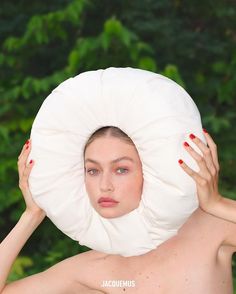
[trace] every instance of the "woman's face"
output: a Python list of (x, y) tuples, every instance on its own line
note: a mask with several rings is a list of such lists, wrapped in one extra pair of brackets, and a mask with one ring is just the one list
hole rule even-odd
[[(142, 165), (137, 151), (135, 147), (116, 137), (102, 137), (96, 139), (86, 147), (84, 162), (85, 166), (85, 186), (90, 199), (90, 201), (95, 210), (104, 218), (113, 218), (121, 216), (130, 212), (139, 206), (140, 199), (142, 194), (143, 182)], [(109, 199), (100, 199), (101, 197), (110, 198), (116, 202), (109, 201)]]

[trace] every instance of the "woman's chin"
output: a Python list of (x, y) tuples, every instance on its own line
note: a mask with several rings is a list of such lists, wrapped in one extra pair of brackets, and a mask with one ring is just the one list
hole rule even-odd
[(128, 211), (123, 212), (119, 211), (116, 211), (116, 209), (108, 208), (98, 208), (100, 209), (96, 209), (97, 213), (104, 218), (110, 219), (115, 218), (117, 218), (125, 215), (132, 211)]
[(98, 214), (104, 218), (110, 219), (119, 217), (123, 215), (125, 214), (118, 213), (114, 211), (110, 211), (112, 210), (108, 211), (109, 210), (104, 211), (99, 210), (99, 211), (96, 212), (100, 213)]
[(119, 211), (117, 211), (117, 208), (113, 207), (114, 208), (110, 207), (97, 207), (95, 208), (94, 206), (94, 208), (98, 214), (104, 218), (110, 219), (119, 217), (125, 214), (126, 213), (123, 213)]

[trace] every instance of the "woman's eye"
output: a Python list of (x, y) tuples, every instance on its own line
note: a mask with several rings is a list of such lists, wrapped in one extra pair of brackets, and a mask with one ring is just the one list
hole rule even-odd
[[(97, 170), (95, 169), (91, 169), (87, 170), (87, 173), (91, 175), (94, 175), (95, 174)], [(95, 172), (94, 173), (94, 171), (95, 171)], [(91, 174), (91, 172), (92, 172), (92, 173)]]
[[(123, 174), (127, 172), (129, 170), (125, 168), (119, 168), (116, 170), (121, 170), (122, 171), (121, 174)], [(125, 171), (125, 172), (124, 173), (124, 171)]]
[[(87, 173), (92, 176), (97, 174), (99, 171), (96, 169), (89, 169), (88, 168)], [(119, 174), (123, 174), (127, 173), (128, 169), (124, 168), (118, 168), (117, 170)]]

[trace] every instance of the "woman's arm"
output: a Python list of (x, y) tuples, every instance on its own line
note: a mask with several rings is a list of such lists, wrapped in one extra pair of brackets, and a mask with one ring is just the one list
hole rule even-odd
[(44, 218), (43, 214), (34, 214), (28, 211), (25, 211), (20, 218), (16, 225), (4, 240), (0, 243), (0, 293), (5, 293), (4, 288), (6, 285), (6, 281), (11, 269), (12, 265), (14, 262), (20, 251), (28, 239)]
[(204, 133), (207, 143), (207, 145), (202, 142), (199, 138), (191, 134), (190, 137), (200, 150), (203, 155), (201, 155), (185, 142), (184, 141), (184, 146), (186, 150), (196, 161), (200, 169), (198, 173), (194, 171), (185, 163), (181, 160), (179, 160), (180, 165), (187, 174), (188, 174), (195, 180), (197, 188), (197, 193), (199, 201), (199, 205), (204, 211), (213, 215), (232, 222), (236, 223), (236, 201), (226, 198), (219, 194), (218, 189), (218, 183), (219, 167), (217, 151), (217, 147), (210, 135), (204, 129)]
[(24, 212), (16, 225), (4, 240), (0, 244), (0, 293), (5, 293), (6, 285), (6, 281), (12, 266), (17, 256), (24, 245), (28, 239), (44, 218), (45, 214), (43, 210), (39, 208), (33, 200), (30, 193), (28, 186), (28, 177), (34, 163), (32, 162), (26, 166), (26, 163), (31, 147), (30, 141), (26, 141), (29, 142), (25, 144), (18, 159), (19, 185), (26, 203), (26, 208)]
[(18, 159), (19, 185), (25, 201), (26, 208), (16, 225), (4, 240), (0, 244), (0, 294), (17, 294), (21, 293), (28, 294), (52, 294), (83, 293), (87, 293), (90, 288), (86, 286), (86, 283), (82, 283), (78, 280), (84, 275), (87, 258), (80, 254), (80, 258), (76, 256), (64, 260), (44, 271), (16, 281), (6, 284), (7, 278), (11, 269), (12, 265), (20, 251), (30, 236), (43, 220), (45, 216), (45, 212), (35, 203), (30, 192), (28, 184), (28, 178), (34, 163), (32, 160), (27, 166), (26, 162), (31, 148), (30, 142), (26, 141), (29, 143), (25, 144)]

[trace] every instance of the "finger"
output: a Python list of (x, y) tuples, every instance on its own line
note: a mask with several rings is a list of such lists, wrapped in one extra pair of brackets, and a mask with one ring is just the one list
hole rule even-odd
[(188, 165), (183, 162), (184, 161), (180, 159), (179, 162), (180, 165), (183, 170), (191, 177), (192, 177), (197, 184), (202, 185), (207, 181), (196, 172), (189, 167)]
[(29, 156), (29, 151), (30, 153), (31, 147), (29, 143), (28, 146), (24, 149), (22, 154), (18, 161), (18, 167), (19, 177), (21, 178), (25, 168), (26, 168), (26, 164), (28, 156)]
[(210, 171), (209, 171), (204, 157), (202, 156), (197, 152), (186, 142), (183, 143), (184, 147), (189, 154), (194, 158), (198, 165), (200, 169), (199, 174), (203, 177), (208, 179), (209, 181), (210, 179)]
[(27, 153), (30, 151), (31, 147), (31, 145), (29, 141), (27, 141), (28, 143), (23, 146), (20, 156), (18, 157), (18, 161), (19, 161), (21, 162), (25, 160), (26, 154)]
[(18, 157), (19, 160), (24, 151), (30, 143), (30, 139), (28, 139), (23, 146), (23, 147), (19, 156)]
[(189, 134), (191, 135), (189, 136), (191, 139), (197, 146), (201, 151), (202, 152), (208, 169), (212, 175), (215, 175), (216, 173), (216, 167), (215, 167), (212, 155), (211, 150), (201, 139), (197, 137), (193, 134)]
[(28, 163), (30, 164), (27, 164), (22, 174), (22, 177), (21, 177), (19, 185), (21, 189), (25, 189), (28, 188), (28, 179), (31, 171), (34, 164), (34, 161), (32, 160)]
[(211, 151), (213, 161), (214, 165), (216, 168), (217, 172), (219, 172), (219, 163), (218, 159), (217, 146), (208, 132), (204, 129), (203, 128), (204, 132), (203, 132), (206, 139), (208, 145)]
[(18, 159), (22, 154), (24, 150), (29, 144), (31, 140), (32, 139), (28, 139), (23, 146), (23, 147), (19, 156), (18, 155)]
[(27, 159), (31, 149), (31, 145), (29, 142), (26, 147), (21, 156), (20, 161), (26, 163)]

